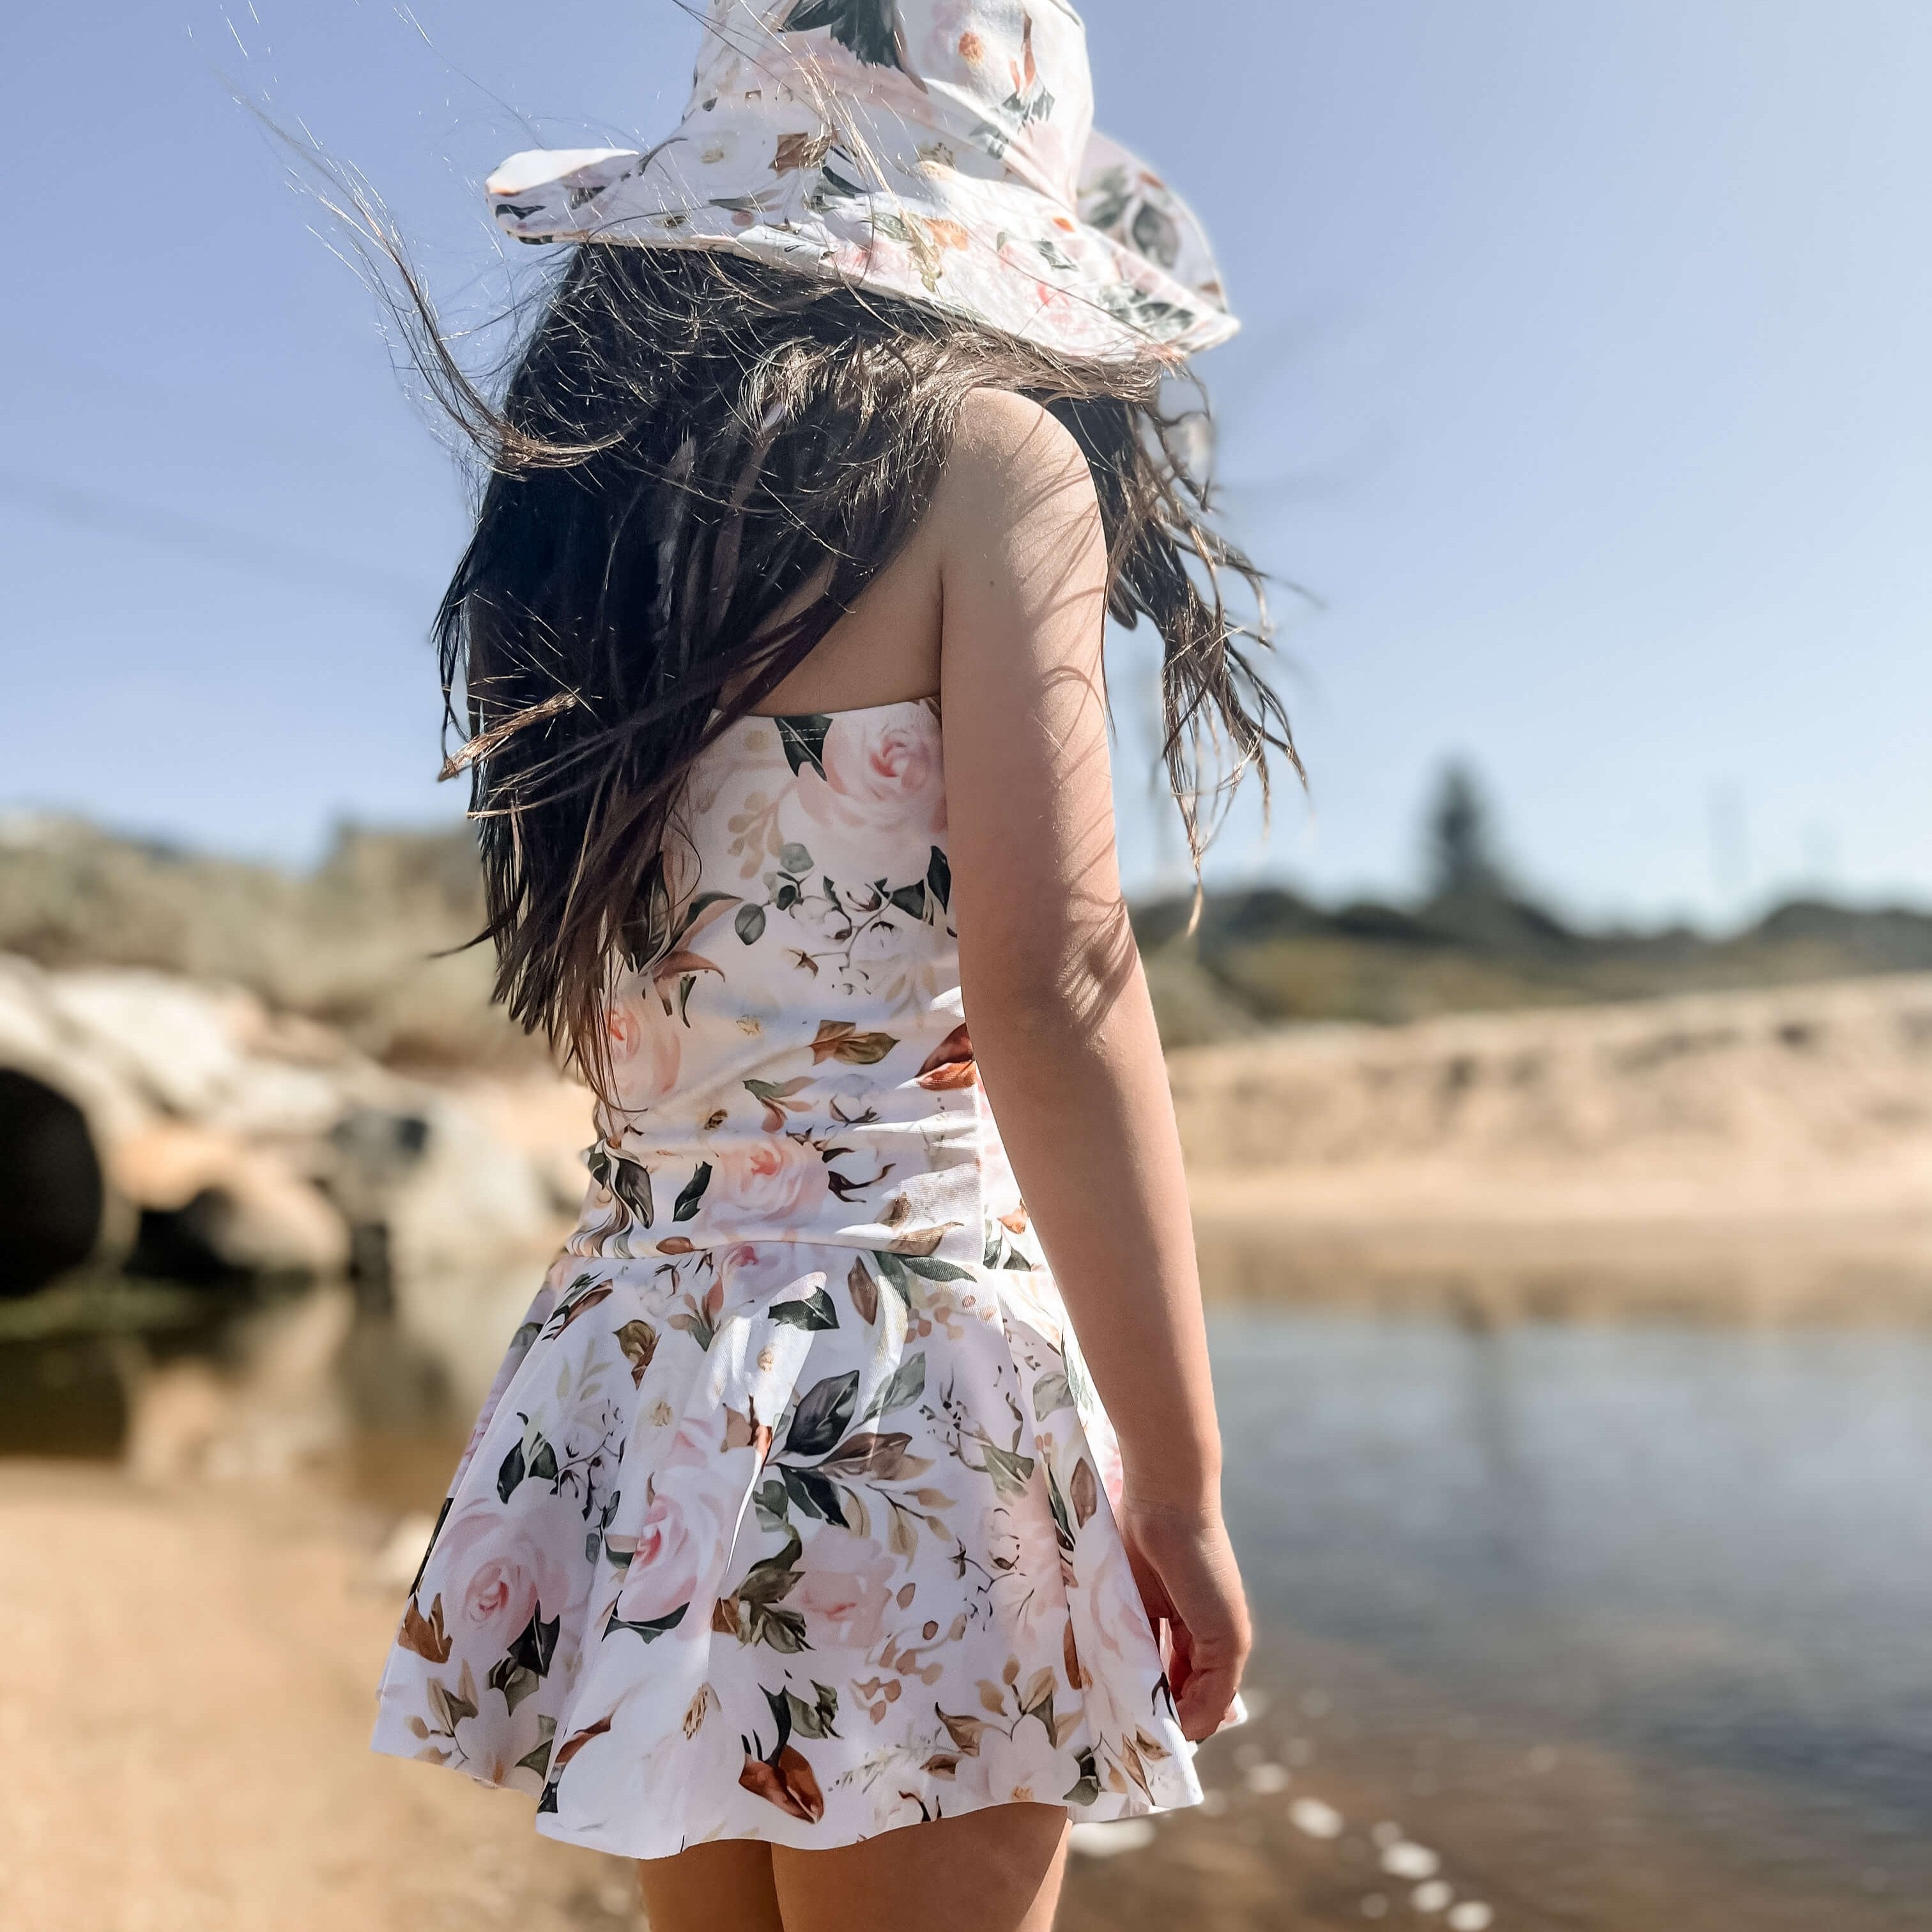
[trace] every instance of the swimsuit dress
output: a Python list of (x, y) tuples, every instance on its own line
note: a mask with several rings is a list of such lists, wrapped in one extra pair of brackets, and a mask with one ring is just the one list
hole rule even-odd
[(668, 950), (615, 981), (606, 1013), (616, 1106), (599, 1108), (583, 1215), (516, 1334), (471, 1436), (408, 1600), (382, 1683), (374, 1748), (533, 1794), (542, 1834), (608, 1852), (649, 1858), (724, 1838), (822, 1849), (1004, 1802), (1064, 1804), (1075, 1820), (1104, 1820), (1198, 1802), (1202, 1795), (1114, 1515), (1120, 1460), (1007, 1164), (970, 1055), (951, 922), (941, 739), (936, 706), (916, 701), (823, 715), (741, 718), (699, 758), (665, 848), (677, 905)]

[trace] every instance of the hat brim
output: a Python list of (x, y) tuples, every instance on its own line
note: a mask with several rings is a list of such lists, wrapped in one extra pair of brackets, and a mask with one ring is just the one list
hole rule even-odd
[(826, 165), (824, 142), (754, 127), (698, 136), (680, 134), (655, 149), (537, 150), (512, 157), (486, 184), (497, 226), (518, 241), (727, 249), (816, 276), (919, 302), (1066, 356), (1108, 361), (1178, 361), (1228, 339), (1239, 326), (1225, 309), (1198, 222), (1158, 178), (1105, 136), (1094, 136), (1076, 213), (1017, 179), (940, 165), (899, 173), (891, 184), (860, 188)]

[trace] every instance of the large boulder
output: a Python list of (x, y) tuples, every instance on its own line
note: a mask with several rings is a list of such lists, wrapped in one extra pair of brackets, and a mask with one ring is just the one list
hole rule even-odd
[(84, 1112), (68, 1096), (25, 1071), (0, 1066), (0, 1298), (25, 1296), (91, 1255), (101, 1232), (104, 1196), (103, 1172)]

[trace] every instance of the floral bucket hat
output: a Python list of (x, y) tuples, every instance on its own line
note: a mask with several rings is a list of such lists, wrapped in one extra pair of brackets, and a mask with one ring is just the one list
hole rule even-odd
[(813, 274), (911, 298), (1071, 356), (1172, 362), (1223, 340), (1236, 330), (1198, 219), (1154, 172), (1091, 127), (1091, 84), (1082, 19), (1059, 0), (710, 0), (691, 101), (676, 129), (647, 149), (538, 150), (513, 156), (486, 183), (497, 224), (518, 240), (730, 249)]

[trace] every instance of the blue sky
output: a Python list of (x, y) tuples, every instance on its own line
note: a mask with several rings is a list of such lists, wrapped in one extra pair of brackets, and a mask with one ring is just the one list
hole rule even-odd
[[(1233, 0), (1194, 9), (1100, 0), (1087, 8), (1102, 124), (1162, 165), (1208, 220), (1246, 332), (1203, 364), (1220, 407), (1227, 508), (1251, 548), (1321, 602), (1286, 614), (1285, 682), (1314, 781), (1310, 802), (1284, 788), (1269, 842), (1244, 812), (1216, 850), (1215, 877), (1284, 876), (1325, 895), (1413, 884), (1420, 806), (1446, 758), (1477, 764), (1522, 873), (1580, 914), (1726, 920), (1800, 886), (1932, 902), (1932, 328), (1924, 194), (1932, 172), (1932, 16), (1918, 0), (1630, 0), (1588, 10), (1539, 0)], [(394, 374), (370, 299), (326, 244), (327, 223), (232, 89), (362, 168), (392, 206), (455, 316), (481, 316), (509, 285), (476, 186), (504, 153), (664, 128), (682, 106), (694, 30), (673, 2), (424, 0), (411, 12), (374, 0), (102, 1), (13, 11), (4, 33), (16, 212), (0, 342), (9, 369), (0, 460), (0, 805), (62, 808), (225, 850), (308, 858), (340, 816), (414, 823), (459, 808), (434, 783), (436, 698), (425, 618), (464, 531), (464, 483)], [(1177, 854), (1145, 784), (1148, 655), (1130, 638), (1117, 653), (1124, 844), (1134, 884), (1172, 879)]]

